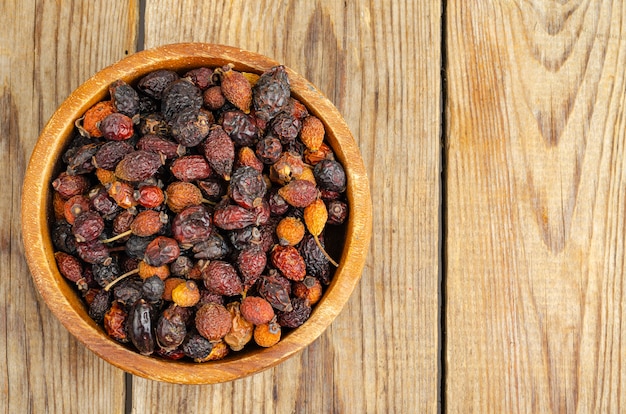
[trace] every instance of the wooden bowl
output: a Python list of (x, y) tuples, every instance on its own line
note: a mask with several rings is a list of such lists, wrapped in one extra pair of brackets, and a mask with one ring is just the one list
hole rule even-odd
[(102, 70), (75, 90), (55, 112), (43, 130), (33, 151), (24, 179), (22, 205), (22, 228), (26, 257), (36, 286), (50, 309), (68, 330), (98, 356), (127, 372), (150, 379), (176, 383), (203, 384), (223, 382), (243, 377), (274, 366), (306, 347), (322, 333), (340, 312), (360, 279), (371, 237), (371, 203), (368, 179), (359, 150), (344, 120), (330, 101), (310, 83), (301, 76), (287, 68), (291, 83), (292, 94), (307, 106), (308, 110), (321, 119), (326, 126), (328, 142), (345, 169), (347, 177), (347, 196), (350, 209), (341, 251), (340, 265), (322, 299), (313, 309), (310, 319), (300, 327), (290, 332), (276, 345), (270, 348), (233, 352), (223, 360), (200, 363), (171, 361), (156, 357), (144, 356), (114, 341), (88, 315), (85, 305), (75, 290), (60, 274), (55, 261), (49, 228), (53, 220), (51, 179), (62, 169), (59, 161), (73, 130), (75, 120), (97, 102), (107, 98), (109, 85), (115, 80), (122, 79), (130, 83), (154, 70), (164, 68), (179, 72), (202, 66), (215, 67), (233, 63), (237, 70), (260, 73), (278, 64), (267, 57), (230, 47), (206, 44), (189, 43), (169, 45), (136, 53)]

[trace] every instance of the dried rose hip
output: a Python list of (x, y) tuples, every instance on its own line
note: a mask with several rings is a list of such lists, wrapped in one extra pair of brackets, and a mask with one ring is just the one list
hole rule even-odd
[(122, 160), (117, 165), (115, 169), (115, 173), (117, 177), (123, 180), (133, 182), (138, 182), (143, 181), (153, 176), (163, 163), (162, 159), (157, 153), (141, 150), (140, 150), (127, 153)]
[(182, 344), (186, 337), (187, 333), (186, 323), (189, 316), (188, 312), (179, 307), (172, 305), (165, 309), (159, 318), (155, 331), (156, 336), (156, 340), (160, 348), (167, 351), (172, 351)]
[(245, 113), (249, 113), (252, 101), (252, 89), (250, 84), (241, 72), (233, 70), (231, 65), (227, 65), (222, 68), (218, 68), (215, 73), (217, 74), (220, 79), (222, 92), (225, 98)]
[(217, 234), (217, 232), (212, 232), (207, 239), (194, 245), (192, 250), (196, 259), (205, 259), (209, 260), (222, 259), (230, 253), (230, 249), (228, 245), (221, 235)]
[(164, 194), (161, 188), (155, 185), (142, 185), (134, 194), (134, 198), (136, 199), (137, 203), (146, 208), (156, 208), (163, 204), (165, 200)]
[(213, 218), (213, 223), (215, 226), (225, 230), (241, 229), (249, 226), (255, 224), (257, 220), (257, 216), (254, 212), (240, 206), (222, 202), (215, 207)]
[(108, 170), (114, 170), (118, 163), (123, 159), (125, 155), (133, 151), (134, 149), (132, 145), (125, 141), (108, 141), (98, 149), (94, 156), (93, 162), (96, 167)]
[(197, 110), (201, 108), (203, 102), (202, 95), (202, 91), (187, 79), (179, 79), (168, 85), (166, 89), (162, 91), (161, 111), (167, 121), (171, 121), (179, 113), (183, 110), (189, 108), (195, 109)]
[(278, 190), (278, 194), (289, 204), (294, 207), (305, 208), (317, 198), (318, 191), (314, 184), (308, 181), (295, 179)]
[(254, 151), (249, 147), (245, 146), (240, 148), (238, 152), (235, 164), (235, 168), (246, 166), (253, 168), (259, 172), (263, 174), (264, 165), (257, 157)]
[(92, 172), (95, 168), (92, 161), (93, 157), (101, 146), (99, 143), (90, 143), (71, 150), (70, 149), (71, 154), (67, 158), (67, 165), (66, 172), (71, 175), (82, 174), (86, 174)]
[(348, 211), (347, 203), (339, 200), (332, 200), (327, 203), (328, 217), (327, 223), (333, 225), (340, 225), (344, 223), (347, 217)]
[(262, 74), (256, 83), (253, 89), (253, 103), (256, 116), (263, 120), (267, 121), (275, 117), (284, 107), (288, 105), (290, 96), (290, 83), (285, 68), (281, 65), (272, 68), (268, 71)]
[(234, 144), (230, 137), (226, 133), (221, 126), (214, 126), (210, 131), (207, 138), (201, 145), (203, 153), (213, 170), (220, 176), (229, 181), (234, 162), (235, 154)]
[(223, 94), (220, 86), (212, 86), (204, 91), (203, 96), (203, 101), (205, 106), (210, 110), (217, 110), (224, 106), (226, 99)]
[(213, 117), (211, 113), (203, 110), (190, 107), (183, 110), (175, 115), (171, 122), (171, 134), (179, 143), (185, 147), (196, 147), (201, 141), (207, 137), (211, 123), (214, 121)]
[(322, 285), (320, 281), (316, 278), (311, 276), (306, 276), (303, 281), (294, 283), (292, 290), (294, 296), (300, 298), (304, 299), (308, 299), (309, 303), (312, 305), (316, 304), (320, 299), (322, 295)]
[(60, 272), (64, 277), (73, 282), (78, 282), (82, 278), (83, 268), (82, 264), (78, 259), (71, 255), (63, 252), (56, 252), (54, 255)]
[(89, 211), (90, 207), (90, 199), (83, 195), (77, 195), (68, 199), (64, 204), (64, 217), (69, 224), (74, 224), (76, 217), (87, 211)]
[(255, 245), (251, 245), (241, 251), (237, 257), (236, 265), (243, 279), (244, 290), (251, 287), (261, 275), (265, 268), (267, 263), (267, 257), (260, 247)]
[(300, 120), (284, 112), (280, 112), (272, 121), (270, 125), (270, 129), (274, 136), (276, 136), (283, 144), (287, 144), (295, 140), (299, 133), (302, 127), (302, 124)]
[(311, 307), (307, 299), (298, 298), (294, 298), (292, 301), (293, 310), (286, 312), (279, 312), (277, 316), (277, 322), (283, 327), (292, 328), (296, 328), (300, 326), (310, 317), (311, 311)]
[(121, 181), (114, 181), (108, 188), (108, 194), (121, 208), (126, 209), (135, 206), (137, 202), (134, 197), (134, 190), (133, 186), (125, 182)]
[(256, 344), (262, 347), (269, 347), (273, 346), (280, 341), (281, 335), (281, 328), (279, 324), (273, 321), (269, 322), (271, 323), (265, 324), (257, 325), (254, 330), (253, 336)]
[(236, 169), (231, 178), (230, 188), (231, 190), (231, 198), (239, 205), (245, 208), (250, 209), (260, 205), (267, 188), (266, 183), (261, 174), (253, 168), (244, 166)]
[(170, 170), (175, 177), (179, 180), (189, 182), (208, 178), (212, 173), (211, 167), (203, 156), (199, 155), (188, 155), (179, 158), (173, 161), (170, 167)]
[(339, 162), (329, 159), (325, 159), (316, 164), (314, 171), (315, 178), (320, 188), (341, 193), (346, 190), (346, 177), (344, 169)]
[(83, 194), (89, 187), (89, 181), (84, 175), (70, 175), (63, 171), (52, 183), (53, 188), (63, 199), (67, 199), (73, 196)]
[(152, 305), (147, 302), (143, 299), (139, 299), (132, 307), (129, 315), (128, 322), (129, 322), (128, 331), (130, 338), (133, 344), (142, 355), (149, 355), (153, 353), (155, 348), (155, 342), (153, 332), (153, 315), (154, 311)]
[(166, 190), (166, 202), (171, 211), (175, 213), (179, 213), (187, 207), (201, 204), (203, 200), (200, 189), (191, 183), (180, 181), (175, 181), (168, 186)]
[(272, 306), (274, 308), (279, 311), (288, 311), (292, 310), (292, 306), (290, 297), (291, 287), (289, 280), (277, 274), (275, 270), (270, 272), (270, 274), (261, 278), (259, 282), (258, 290), (259, 294), (269, 302)]
[(74, 220), (73, 229), (73, 233), (78, 243), (88, 242), (98, 238), (104, 229), (104, 222), (101, 216), (97, 212), (91, 211), (86, 211), (81, 214)]
[(259, 141), (256, 146), (256, 154), (261, 161), (266, 164), (272, 164), (276, 162), (279, 158), (282, 153), (283, 149), (282, 145), (279, 139), (273, 136), (269, 136)]
[(112, 102), (117, 112), (119, 112), (131, 118), (139, 113), (139, 96), (135, 89), (122, 80), (116, 80), (110, 85), (109, 90)]
[(109, 336), (121, 343), (125, 343), (129, 341), (126, 329), (128, 314), (123, 305), (119, 301), (114, 301), (111, 306), (111, 307), (105, 314), (103, 318), (103, 323), (105, 330)]
[(242, 300), (240, 309), (243, 317), (252, 324), (257, 325), (268, 323), (273, 319), (275, 315), (272, 307), (268, 301), (260, 297), (252, 296), (247, 296)]
[(164, 69), (160, 69), (146, 75), (138, 81), (137, 88), (143, 93), (153, 98), (160, 100), (162, 97), (163, 92), (170, 84), (179, 79), (179, 75), (173, 71)]
[(203, 90), (207, 89), (208, 87), (213, 85), (213, 78), (214, 72), (212, 69), (205, 67), (201, 67), (199, 68), (193, 69), (184, 74), (183, 78), (184, 77), (190, 80), (194, 85)]
[(225, 132), (230, 136), (236, 146), (251, 146), (255, 145), (259, 137), (259, 131), (252, 117), (238, 110), (233, 110), (222, 113), (220, 123)]
[(195, 324), (197, 330), (202, 336), (212, 342), (221, 340), (230, 330), (232, 325), (230, 313), (226, 309), (224, 306), (214, 303), (207, 303), (200, 308), (196, 313)]
[(136, 145), (136, 149), (148, 151), (164, 155), (166, 159), (173, 159), (180, 155), (184, 155), (185, 151), (184, 147), (168, 139), (155, 135), (145, 135), (140, 138)]
[(308, 150), (314, 152), (318, 151), (323, 143), (325, 132), (324, 126), (320, 119), (312, 115), (305, 117), (302, 123), (302, 128), (300, 132), (300, 137), (303, 143), (304, 143)]
[(172, 232), (173, 236), (178, 242), (183, 249), (188, 248), (197, 243), (207, 240), (211, 234), (212, 230), (212, 220), (209, 211), (203, 206), (190, 206), (181, 211), (172, 222)]
[(306, 274), (306, 265), (304, 260), (295, 247), (291, 246), (284, 246), (276, 245), (271, 253), (271, 259), (272, 263), (287, 279), (295, 281), (303, 280)]
[(117, 141), (126, 140), (132, 137), (134, 133), (133, 122), (131, 118), (121, 113), (116, 112), (109, 115), (100, 122), (99, 128), (105, 139)]
[(244, 348), (245, 345), (251, 340), (253, 335), (254, 325), (243, 318), (240, 311), (240, 303), (235, 301), (226, 305), (226, 309), (230, 312), (232, 319), (232, 325), (230, 331), (224, 338), (224, 342), (234, 351), (238, 351)]
[(240, 294), (243, 290), (243, 286), (235, 269), (230, 263), (218, 260), (214, 260), (208, 264), (203, 273), (203, 278), (205, 286), (210, 292), (221, 295), (228, 296), (232, 296)]
[(173, 262), (180, 255), (180, 249), (178, 243), (174, 239), (164, 236), (158, 236), (147, 245), (144, 255), (144, 259), (147, 264), (157, 267)]

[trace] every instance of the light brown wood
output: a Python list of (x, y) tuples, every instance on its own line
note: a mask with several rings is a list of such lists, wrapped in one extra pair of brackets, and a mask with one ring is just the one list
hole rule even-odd
[(68, 94), (95, 71), (134, 51), (138, 11), (138, 1), (110, 1), (106, 10), (89, 2), (74, 1), (50, 2), (9, 0), (0, 3), (0, 163), (2, 170), (0, 209), (0, 268), (2, 272), (0, 279), (0, 372), (0, 412), (15, 413), (123, 412), (125, 404), (124, 373), (101, 360), (71, 336), (51, 313), (34, 288), (23, 254), (20, 220), (20, 204), (22, 181), (28, 158), (44, 123)]
[(233, 353), (223, 360), (207, 364), (187, 363), (143, 356), (119, 344), (98, 327), (89, 316), (80, 298), (64, 280), (56, 267), (49, 229), (52, 208), (50, 184), (59, 168), (61, 156), (72, 135), (76, 120), (89, 108), (107, 96), (110, 83), (119, 78), (130, 83), (155, 70), (166, 68), (182, 73), (197, 67), (218, 67), (233, 63), (235, 70), (262, 73), (278, 63), (260, 55), (230, 47), (195, 43), (162, 46), (134, 54), (99, 72), (78, 88), (64, 101), (45, 126), (34, 149), (25, 175), (22, 203), (22, 226), (26, 257), (38, 289), (54, 314), (85, 345), (110, 363), (136, 375), (152, 379), (178, 383), (198, 384), (230, 381), (270, 367), (286, 359), (315, 340), (340, 312), (360, 278), (368, 250), (371, 234), (371, 201), (369, 184), (359, 150), (347, 126), (334, 106), (313, 85), (287, 67), (292, 94), (325, 124), (326, 140), (345, 169), (347, 180), (347, 200), (351, 207), (347, 223), (342, 256), (331, 283), (305, 324), (282, 338), (274, 347), (246, 352)]
[(624, 140), (624, 60), (626, 48), (623, 26), (626, 10), (621, 2), (482, 2), (451, 1), (447, 6), (448, 88), (447, 190), (446, 365), (446, 408), (450, 413), (519, 412), (625, 412), (624, 385), (626, 378), (624, 362), (624, 201), (625, 195)]
[(146, 10), (146, 47), (188, 40), (234, 45), (269, 56), (287, 65), (310, 80), (337, 106), (357, 140), (370, 178), (374, 208), (373, 237), (367, 264), (360, 284), (345, 308), (324, 334), (307, 349), (270, 370), (232, 383), (196, 387), (171, 385), (133, 378), (133, 413), (148, 412), (157, 400), (162, 411), (185, 410), (192, 412), (334, 412), (436, 412), (438, 395), (438, 289), (440, 113), (440, 25), (441, 3), (437, 1), (366, 2), (360, 1), (276, 2), (214, 1), (208, 2), (149, 1)]

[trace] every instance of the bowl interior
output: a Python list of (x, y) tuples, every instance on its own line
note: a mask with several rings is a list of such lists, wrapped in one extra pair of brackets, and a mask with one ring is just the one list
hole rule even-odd
[(341, 257), (339, 266), (321, 301), (314, 307), (310, 318), (304, 325), (287, 333), (278, 344), (270, 348), (251, 348), (245, 351), (233, 352), (225, 359), (202, 364), (164, 360), (158, 357), (143, 356), (111, 339), (88, 315), (81, 298), (59, 273), (55, 262), (49, 228), (53, 220), (51, 180), (60, 172), (61, 166), (59, 161), (72, 135), (75, 120), (97, 102), (107, 98), (109, 85), (119, 78), (131, 84), (149, 72), (164, 68), (180, 72), (203, 66), (214, 67), (232, 63), (236, 70), (260, 73), (279, 63), (261, 55), (226, 46), (192, 43), (165, 46), (137, 53), (99, 72), (74, 91), (51, 117), (42, 132), (31, 156), (24, 182), (22, 205), (22, 224), (26, 257), (36, 286), (51, 310), (70, 332), (96, 354), (110, 363), (131, 373), (147, 378), (177, 383), (197, 384), (222, 382), (242, 377), (273, 366), (291, 356), (315, 340), (340, 312), (361, 277), (371, 235), (371, 205), (368, 181), (358, 148), (347, 126), (336, 108), (309, 82), (288, 68), (292, 94), (326, 125), (326, 139), (345, 168), (347, 177), (347, 197), (350, 209), (347, 222), (327, 236), (328, 248), (335, 257)]

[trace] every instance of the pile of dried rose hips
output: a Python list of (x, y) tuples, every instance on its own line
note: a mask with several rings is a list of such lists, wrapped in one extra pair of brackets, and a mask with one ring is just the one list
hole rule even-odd
[(342, 225), (349, 209), (345, 201), (346, 174), (326, 142), (324, 124), (292, 96), (285, 67), (277, 66), (260, 75), (235, 71), (231, 65), (213, 69), (201, 67), (180, 75), (172, 70), (157, 70), (139, 79), (135, 86), (119, 80), (109, 86), (110, 98), (94, 105), (76, 123), (76, 131), (63, 157), (63, 171), (52, 181), (55, 222), (51, 231), (59, 273), (75, 284), (88, 306), (89, 315), (115, 340), (133, 345), (142, 355), (156, 354), (169, 359), (188, 358), (197, 362), (219, 359), (251, 342), (266, 348), (279, 342), (282, 329), (296, 328), (305, 322), (332, 278), (334, 261), (324, 248), (324, 235), (328, 225)]

